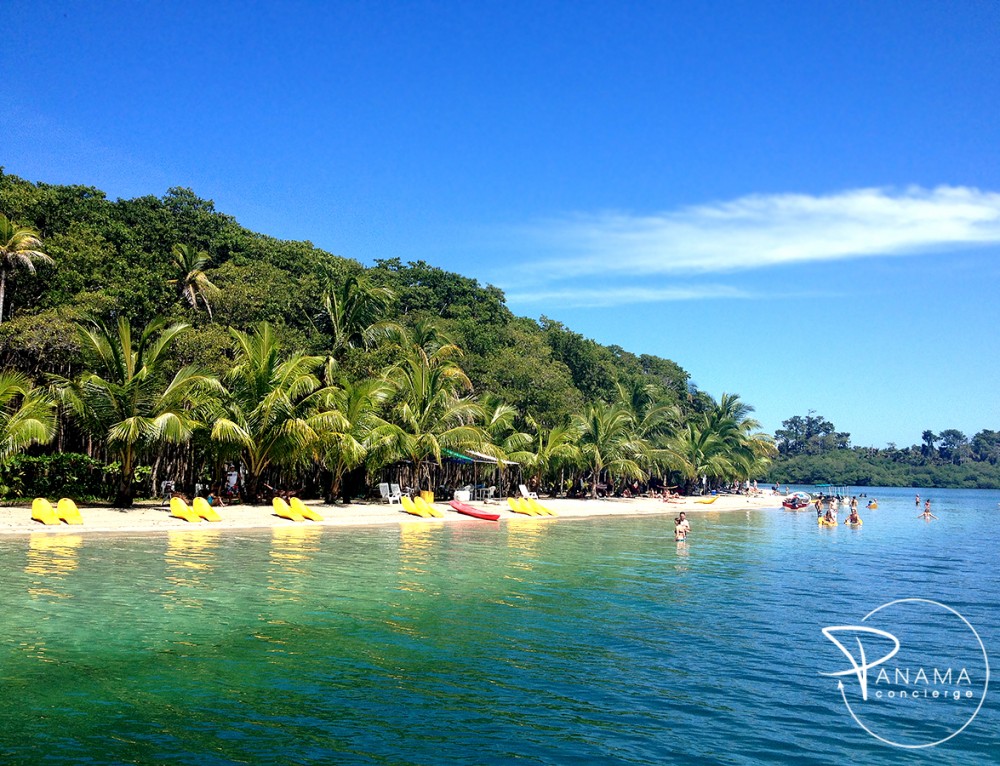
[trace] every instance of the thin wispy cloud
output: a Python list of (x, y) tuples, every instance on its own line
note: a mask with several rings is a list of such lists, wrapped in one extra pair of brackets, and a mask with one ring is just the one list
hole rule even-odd
[(1000, 194), (966, 187), (940, 187), (930, 190), (914, 187), (900, 191), (862, 188), (824, 196), (793, 194), (747, 196), (731, 201), (690, 207), (652, 215), (617, 213), (578, 214), (567, 218), (544, 221), (521, 230), (516, 236), (541, 256), (528, 269), (536, 278), (565, 279), (591, 274), (667, 275), (721, 273), (783, 265), (877, 256), (917, 254), (942, 249), (1000, 243)]
[(714, 284), (684, 287), (672, 286), (660, 288), (627, 286), (600, 288), (566, 287), (554, 289), (539, 289), (507, 292), (506, 297), (510, 303), (519, 305), (536, 303), (555, 304), (564, 307), (606, 307), (624, 304), (649, 303), (725, 298), (733, 299), (758, 297), (746, 291), (728, 285)]

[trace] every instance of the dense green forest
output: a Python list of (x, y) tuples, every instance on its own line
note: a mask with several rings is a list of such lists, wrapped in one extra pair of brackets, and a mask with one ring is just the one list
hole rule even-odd
[(188, 189), (172, 188), (163, 196), (111, 200), (97, 188), (29, 182), (0, 170), (0, 493), (8, 497), (64, 493), (106, 497), (126, 507), (134, 496), (154, 494), (160, 480), (175, 479), (183, 486), (219, 481), (231, 463), (240, 466), (243, 495), (253, 502), (278, 485), (333, 498), (364, 494), (393, 467), (406, 466), (413, 480), (429, 487), (448, 450), (472, 450), (518, 464), (499, 477), (521, 476), (552, 492), (586, 485), (591, 490), (654, 477), (690, 488), (705, 475), (715, 484), (762, 476), (775, 450), (738, 395), (722, 394), (717, 400), (693, 386), (687, 372), (670, 360), (596, 343), (553, 320), (517, 317), (508, 309), (501, 290), (427, 264), (387, 258), (367, 267), (304, 242), (284, 241), (247, 230)]
[(785, 421), (775, 435), (779, 454), (767, 474), (767, 481), (786, 483), (828, 483), (865, 486), (1000, 488), (1000, 431), (982, 430), (970, 438), (957, 429), (947, 429), (937, 434), (930, 430), (923, 431), (920, 443), (904, 448), (891, 444), (885, 449), (850, 447), (850, 433), (837, 431), (831, 422), (810, 411), (805, 417), (796, 416)]

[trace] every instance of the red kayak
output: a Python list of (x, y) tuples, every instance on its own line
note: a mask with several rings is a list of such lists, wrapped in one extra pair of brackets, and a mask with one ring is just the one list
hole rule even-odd
[(484, 520), (494, 521), (498, 521), (500, 517), (499, 514), (483, 512), (458, 500), (453, 500), (448, 503), (453, 509), (459, 513)]

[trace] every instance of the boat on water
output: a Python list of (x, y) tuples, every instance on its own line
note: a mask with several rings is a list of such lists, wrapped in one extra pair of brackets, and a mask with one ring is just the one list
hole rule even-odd
[(481, 511), (458, 500), (453, 500), (448, 503), (455, 511), (461, 514), (480, 519), (492, 521), (498, 521), (500, 517), (498, 513), (492, 513)]
[(807, 492), (797, 491), (786, 496), (782, 503), (783, 508), (794, 511), (803, 510), (809, 506), (812, 501), (811, 497)]

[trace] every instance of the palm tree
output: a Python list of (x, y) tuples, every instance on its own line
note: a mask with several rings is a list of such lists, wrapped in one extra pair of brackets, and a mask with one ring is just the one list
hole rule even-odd
[(34, 275), (36, 263), (52, 263), (53, 259), (41, 250), (42, 245), (39, 233), (31, 228), (16, 226), (5, 214), (0, 214), (0, 322), (3, 322), (7, 278), (16, 268), (23, 267)]
[(258, 499), (260, 477), (270, 466), (294, 463), (309, 457), (322, 431), (347, 428), (342, 415), (326, 406), (324, 389), (315, 371), (324, 363), (321, 357), (309, 356), (299, 352), (283, 359), (272, 327), (264, 321), (250, 333), (230, 329), (234, 342), (235, 362), (225, 379), (229, 386), (229, 395), (212, 428), (212, 439), (239, 449), (245, 470), (244, 492), (247, 500), (254, 502)]
[(689, 486), (701, 476), (713, 479), (744, 480), (764, 472), (775, 452), (774, 443), (768, 435), (758, 432), (760, 424), (749, 416), (754, 408), (742, 401), (738, 395), (724, 393), (717, 403), (708, 396), (706, 412), (694, 416), (669, 440), (661, 455), (665, 464), (681, 473)]
[(479, 400), (483, 415), (482, 428), (487, 440), (483, 447), (483, 451), (497, 459), (497, 468), (501, 482), (507, 465), (512, 464), (526, 465), (532, 459), (531, 445), (533, 438), (532, 434), (519, 430), (516, 424), (518, 413), (516, 409), (493, 395), (485, 394)]
[(120, 318), (114, 330), (96, 319), (84, 320), (77, 325), (85, 347), (96, 355), (99, 372), (85, 372), (75, 381), (59, 379), (62, 396), (85, 430), (102, 437), (119, 462), (119, 480), (114, 499), (115, 507), (132, 506), (134, 475), (138, 460), (143, 450), (165, 442), (181, 443), (188, 441), (212, 401), (222, 390), (219, 380), (191, 366), (184, 367), (168, 380), (166, 373), (166, 350), (175, 339), (190, 327), (184, 323), (167, 326), (164, 318), (157, 318), (148, 323), (135, 340), (128, 319)]
[(642, 478), (644, 474), (641, 463), (645, 444), (634, 433), (635, 421), (629, 409), (621, 404), (610, 405), (600, 402), (588, 407), (585, 415), (575, 418), (580, 435), (579, 448), (583, 464), (590, 469), (592, 477), (592, 496), (596, 497), (601, 474), (606, 470), (614, 476), (623, 476), (631, 478)]
[(341, 286), (328, 288), (322, 299), (323, 307), (322, 317), (331, 330), (331, 355), (335, 358), (348, 348), (368, 348), (380, 337), (388, 337), (400, 330), (399, 326), (385, 318), (395, 298), (393, 291), (385, 287), (376, 287), (362, 277), (351, 274)]
[(580, 461), (581, 455), (577, 444), (580, 434), (579, 422), (568, 421), (546, 428), (529, 416), (528, 423), (533, 431), (532, 441), (527, 454), (521, 462), (532, 471), (537, 485), (541, 488), (543, 479), (547, 475), (551, 475), (558, 466), (573, 465)]
[(44, 391), (32, 387), (30, 380), (20, 372), (4, 371), (0, 373), (0, 464), (34, 444), (45, 444), (51, 440), (55, 432), (55, 402)]
[(387, 374), (397, 394), (390, 420), (400, 428), (396, 446), (398, 456), (413, 462), (418, 483), (426, 476), (429, 490), (431, 486), (429, 463), (441, 464), (441, 449), (488, 448), (489, 441), (484, 431), (476, 423), (486, 417), (483, 409), (478, 403), (462, 395), (472, 387), (469, 378), (452, 358), (461, 354), (460, 349), (444, 337), (433, 322), (425, 321), (417, 324), (404, 339), (404, 360)]
[[(325, 404), (326, 409), (338, 412), (344, 420), (337, 427), (321, 430), (317, 444), (317, 451), (320, 461), (332, 474), (328, 497), (330, 503), (341, 494), (341, 484), (345, 474), (366, 463), (374, 465), (385, 461), (392, 444), (399, 440), (399, 429), (382, 418), (379, 413), (392, 394), (392, 386), (384, 380), (368, 379), (356, 383), (344, 378), (335, 385), (329, 387)], [(327, 372), (333, 372), (331, 364)]]
[(203, 250), (199, 251), (190, 245), (180, 244), (175, 244), (172, 249), (173, 263), (180, 275), (177, 279), (168, 280), (168, 284), (177, 285), (182, 296), (191, 308), (197, 308), (199, 298), (204, 305), (211, 320), (212, 312), (209, 298), (215, 299), (220, 290), (212, 283), (203, 270), (211, 260), (210, 254)]
[(696, 482), (699, 476), (716, 477), (725, 475), (733, 469), (727, 455), (728, 450), (724, 439), (709, 427), (704, 418), (693, 418), (680, 429), (670, 440), (664, 453), (668, 456), (666, 462), (669, 467), (679, 471), (685, 480), (685, 495), (690, 489), (692, 484)]
[(760, 423), (749, 416), (755, 409), (740, 399), (739, 395), (723, 393), (719, 401), (712, 406), (706, 414), (705, 420), (707, 428), (715, 433), (726, 446), (726, 456), (731, 469), (720, 477), (724, 478), (744, 480), (764, 471), (775, 451), (773, 441), (770, 436), (759, 432)]

